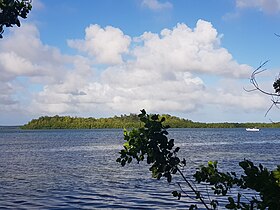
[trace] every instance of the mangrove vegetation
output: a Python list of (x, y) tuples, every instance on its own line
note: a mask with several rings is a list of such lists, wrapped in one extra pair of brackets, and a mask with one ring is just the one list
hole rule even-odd
[[(43, 116), (32, 120), (26, 124), (20, 127), (23, 129), (87, 129), (110, 128), (137, 128), (141, 127), (143, 123), (139, 119), (139, 117), (135, 114), (128, 115), (124, 115), (105, 118), (95, 118), (91, 117), (87, 118), (78, 117), (62, 116)], [(211, 123), (195, 122), (191, 120), (181, 118), (167, 114), (164, 114), (160, 116), (163, 117), (167, 120), (165, 122), (172, 128), (245, 128), (249, 127), (268, 128), (280, 128), (280, 122), (268, 123), (231, 123), (227, 122), (221, 123)]]

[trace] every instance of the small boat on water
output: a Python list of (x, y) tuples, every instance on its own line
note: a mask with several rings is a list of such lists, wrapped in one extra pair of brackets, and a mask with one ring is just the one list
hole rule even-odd
[(246, 128), (246, 131), (253, 132), (257, 132), (261, 129), (257, 128)]

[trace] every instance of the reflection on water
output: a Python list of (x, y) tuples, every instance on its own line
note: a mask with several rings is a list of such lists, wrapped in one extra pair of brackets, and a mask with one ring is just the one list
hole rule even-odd
[[(0, 209), (97, 209), (101, 208), (108, 209), (116, 208), (123, 209), (185, 209), (195, 201), (185, 198), (178, 202), (172, 196), (170, 192), (178, 188), (176, 182), (170, 185), (164, 180), (158, 181), (150, 178), (149, 167), (143, 163), (139, 164), (132, 164), (123, 168), (115, 162), (123, 143), (122, 130), (46, 130), (30, 131), (2, 128), (0, 132)], [(229, 170), (237, 170), (238, 162), (246, 158), (265, 165), (271, 168), (280, 163), (280, 158), (278, 154), (280, 150), (279, 129), (265, 129), (257, 133), (249, 133), (241, 129), (172, 129), (169, 136), (175, 139), (175, 143), (181, 147), (180, 153), (182, 157), (186, 157), (190, 168), (186, 173), (192, 173), (199, 164), (205, 163), (209, 160), (218, 160), (222, 168)], [(200, 185), (201, 190), (205, 192), (207, 188)], [(174, 181), (180, 181), (179, 177)]]

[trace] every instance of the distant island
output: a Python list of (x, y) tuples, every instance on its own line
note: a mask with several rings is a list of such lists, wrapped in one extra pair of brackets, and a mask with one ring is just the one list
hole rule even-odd
[[(77, 117), (63, 116), (43, 116), (37, 119), (34, 119), (29, 122), (21, 127), (23, 129), (81, 129), (116, 128), (137, 128), (141, 126), (141, 122), (136, 114), (132, 114), (126, 115), (117, 116), (106, 118), (98, 118), (98, 119), (90, 117), (88, 118)], [(280, 128), (280, 122), (274, 123), (230, 123), (226, 122), (222, 123), (210, 123), (194, 122), (190, 120), (177, 117), (166, 114), (160, 116), (166, 118), (165, 124), (167, 124), (172, 128), (250, 128), (254, 127), (263, 128)]]

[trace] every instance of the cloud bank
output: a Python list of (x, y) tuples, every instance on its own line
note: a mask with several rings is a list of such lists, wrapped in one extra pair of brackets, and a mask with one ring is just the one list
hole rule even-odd
[[(144, 108), (151, 112), (181, 112), (190, 113), (199, 110), (208, 105), (222, 107), (235, 107), (241, 110), (259, 109), (268, 107), (264, 99), (256, 94), (246, 94), (243, 90), (239, 80), (247, 78), (253, 68), (245, 64), (239, 64), (227, 50), (221, 46), (221, 37), (210, 22), (199, 20), (193, 29), (182, 23), (178, 23), (173, 29), (164, 29), (159, 33), (144, 32), (140, 37), (130, 37), (119, 29), (109, 26), (103, 28), (98, 25), (91, 25), (85, 29), (85, 38), (68, 40), (68, 46), (77, 50), (77, 55), (62, 54), (59, 49), (42, 43), (38, 29), (33, 25), (24, 25), (20, 28), (15, 30), (5, 41), (0, 43), (0, 71), (1, 75), (0, 96), (0, 114), (17, 110), (34, 116), (60, 114), (90, 115), (94, 116), (98, 113), (102, 114), (138, 112), (140, 109)], [(217, 82), (213, 87), (211, 77), (215, 78)]]

